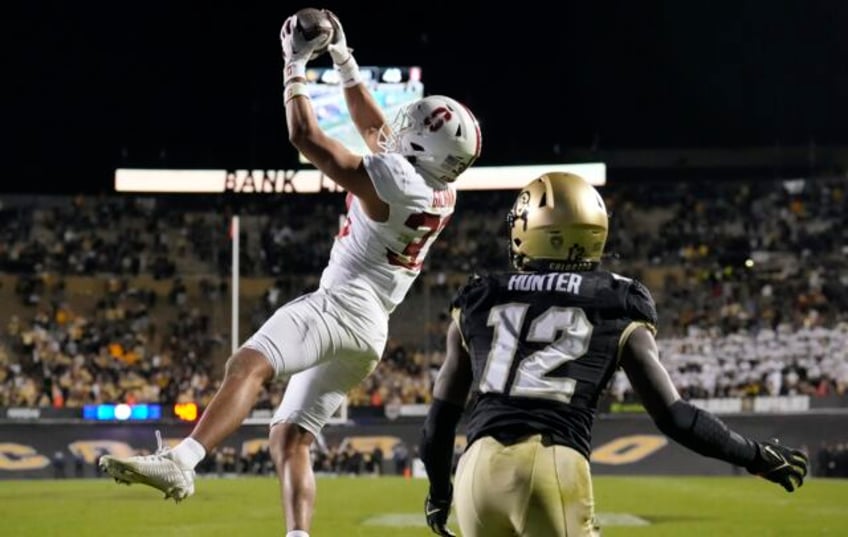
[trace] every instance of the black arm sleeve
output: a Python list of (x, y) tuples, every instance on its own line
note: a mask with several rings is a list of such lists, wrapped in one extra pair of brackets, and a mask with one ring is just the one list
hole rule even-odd
[(434, 399), (430, 407), (423, 429), (419, 452), (426, 469), (430, 483), (430, 495), (435, 499), (446, 500), (452, 497), (451, 472), (456, 429), (463, 412), (463, 408), (440, 399)]
[(668, 407), (668, 412), (655, 421), (659, 429), (665, 434), (682, 445), (704, 456), (720, 459), (738, 466), (747, 467), (753, 463), (757, 455), (757, 447), (755, 443), (728, 429), (724, 423), (711, 413), (706, 412), (683, 400), (678, 400)]

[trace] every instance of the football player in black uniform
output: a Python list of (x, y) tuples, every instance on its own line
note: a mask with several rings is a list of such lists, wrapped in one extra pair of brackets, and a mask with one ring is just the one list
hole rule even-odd
[[(447, 333), (447, 355), (434, 386), (434, 399), (424, 427), (420, 450), (431, 484), (424, 511), (430, 528), (439, 535), (453, 535), (446, 525), (453, 498), (463, 536), (597, 536), (589, 461), (591, 433), (598, 399), (616, 368), (622, 367), (651, 417), (666, 435), (695, 452), (737, 465), (780, 485), (790, 492), (801, 486), (809, 465), (805, 454), (773, 442), (756, 442), (728, 429), (718, 418), (681, 399), (659, 359), (655, 339), (656, 309), (650, 293), (641, 283), (598, 268), (609, 229), (605, 203), (595, 188), (575, 174), (550, 173), (531, 182), (522, 190), (508, 215), (511, 255), (516, 271), (475, 278), (460, 291), (452, 304), (454, 320)], [(475, 392), (466, 429), (469, 444), (459, 463), (453, 485), (450, 470), (456, 429), (470, 392)]]

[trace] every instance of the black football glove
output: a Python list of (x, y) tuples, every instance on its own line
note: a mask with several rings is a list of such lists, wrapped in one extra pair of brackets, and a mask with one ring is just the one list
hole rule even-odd
[(451, 499), (436, 499), (428, 494), (425, 503), (425, 514), (427, 523), (429, 527), (434, 533), (443, 537), (455, 537), (455, 534), (447, 527), (447, 523), (451, 507)]
[(777, 439), (769, 442), (757, 442), (758, 453), (754, 462), (746, 468), (749, 472), (781, 485), (786, 491), (791, 492), (802, 486), (804, 478), (807, 474), (809, 461), (807, 455), (800, 451), (779, 445)]

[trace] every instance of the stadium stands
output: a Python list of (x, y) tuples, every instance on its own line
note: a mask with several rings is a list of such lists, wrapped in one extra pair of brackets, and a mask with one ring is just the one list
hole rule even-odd
[[(242, 216), (242, 339), (283, 302), (315, 286), (344, 204), (340, 194), (322, 194), (292, 198), (252, 198), (247, 201), (176, 197), (79, 197), (7, 196), (0, 199), (0, 320), (5, 328), (0, 344), (0, 406), (76, 406), (96, 402), (205, 402), (212, 393), (228, 351), (230, 246), (227, 217), (237, 210)], [(816, 180), (615, 185), (603, 188), (614, 227), (606, 267), (645, 281), (658, 301), (661, 353), (683, 394), (695, 398), (799, 394), (817, 396), (845, 395), (848, 390), (848, 219), (845, 177)], [(431, 378), (440, 363), (450, 297), (472, 272), (507, 269), (504, 219), (513, 192), (463, 194), (455, 219), (436, 243), (425, 273), (392, 320), (392, 340), (377, 371), (349, 394), (352, 405), (428, 402)], [(611, 393), (620, 402), (632, 398), (625, 380), (614, 378)], [(279, 400), (279, 385), (260, 396), (259, 408), (272, 408)]]

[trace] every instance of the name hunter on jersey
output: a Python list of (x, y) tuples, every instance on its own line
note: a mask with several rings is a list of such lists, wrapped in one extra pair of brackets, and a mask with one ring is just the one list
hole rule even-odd
[(565, 293), (576, 294), (580, 294), (580, 286), (583, 280), (582, 276), (572, 273), (548, 273), (546, 274), (514, 274), (510, 276), (507, 289), (510, 291), (553, 291)]

